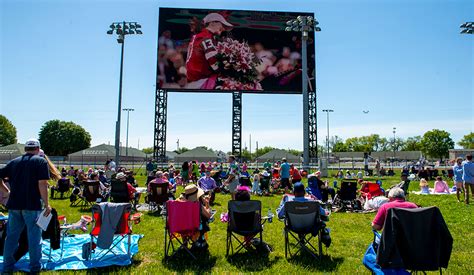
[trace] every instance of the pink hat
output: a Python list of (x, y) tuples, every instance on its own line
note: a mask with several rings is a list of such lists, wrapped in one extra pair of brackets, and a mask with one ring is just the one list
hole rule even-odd
[(245, 191), (249, 192), (252, 190), (247, 186), (245, 186), (241, 185), (238, 189), (238, 191)]
[(212, 22), (218, 22), (222, 23), (225, 27), (230, 28), (231, 28), (234, 26), (227, 21), (225, 19), (221, 14), (215, 13), (210, 13), (204, 17), (203, 20), (204, 24), (206, 24)]

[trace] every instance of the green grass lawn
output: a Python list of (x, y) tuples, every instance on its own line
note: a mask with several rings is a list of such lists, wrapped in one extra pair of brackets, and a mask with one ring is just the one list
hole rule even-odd
[[(210, 224), (211, 230), (208, 234), (209, 252), (198, 255), (198, 260), (194, 261), (188, 257), (172, 259), (164, 262), (164, 221), (162, 217), (152, 214), (144, 213), (140, 224), (134, 226), (134, 233), (145, 235), (139, 244), (139, 253), (134, 256), (132, 265), (128, 267), (114, 267), (95, 270), (95, 272), (136, 273), (245, 273), (253, 272), (276, 273), (369, 273), (361, 262), (364, 253), (373, 236), (370, 225), (375, 214), (341, 213), (332, 213), (328, 226), (331, 230), (332, 244), (328, 249), (323, 248), (325, 255), (321, 262), (307, 256), (287, 261), (285, 258), (283, 230), (283, 223), (276, 219), (264, 226), (264, 241), (270, 244), (274, 250), (268, 257), (259, 257), (254, 254), (244, 253), (229, 258), (225, 258), (226, 248), (226, 224), (221, 222), (218, 217), (222, 212), (226, 212), (227, 204), (230, 196), (217, 194), (214, 208), (218, 211), (216, 220)], [(410, 194), (409, 200), (423, 206), (439, 206), (454, 239), (453, 251), (447, 272), (453, 274), (472, 274), (474, 267), (472, 259), (474, 252), (474, 224), (472, 220), (473, 206), (457, 202), (455, 195), (445, 196), (425, 196)], [(69, 208), (69, 199), (62, 200), (56, 199), (51, 201), (52, 206), (56, 208), (60, 215), (66, 215), (69, 222), (75, 221), (84, 213), (77, 207)], [(265, 215), (270, 207), (274, 212), (280, 201), (281, 195), (268, 197), (252, 197), (262, 201), (262, 210)], [(384, 178), (383, 185), (386, 187), (398, 182), (398, 177)], [(144, 186), (145, 176), (138, 175), (137, 180), (140, 186)], [(418, 183), (413, 183), (410, 188), (414, 190), (418, 188)], [(86, 271), (80, 271), (76, 273), (86, 273)]]

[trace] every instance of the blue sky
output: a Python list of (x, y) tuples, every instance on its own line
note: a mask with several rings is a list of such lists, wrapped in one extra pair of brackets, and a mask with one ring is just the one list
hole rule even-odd
[[(120, 48), (114, 37), (106, 34), (109, 24), (116, 21), (137, 21), (142, 24), (143, 35), (128, 36), (125, 46), (123, 106), (136, 109), (130, 116), (129, 145), (142, 148), (153, 145), (154, 97), (158, 19), (159, 7), (184, 7), (314, 12), (323, 30), (316, 35), (316, 52), (319, 142), (323, 144), (327, 132), (325, 115), (320, 110), (328, 108), (335, 109), (330, 118), (330, 132), (343, 138), (373, 134), (391, 137), (393, 127), (397, 127), (397, 135), (404, 138), (421, 134), (436, 127), (450, 132), (455, 141), (474, 130), (473, 93), (474, 35), (459, 35), (459, 24), (474, 20), (474, 1), (449, 1), (445, 0), (391, 1), (376, 0), (364, 1), (242, 1), (167, 1), (46, 1), (2, 0), (0, 4), (0, 64), (0, 112), (16, 125), (19, 142), (37, 136), (42, 124), (51, 119), (75, 121), (92, 134), (92, 145), (114, 142), (119, 76)], [(190, 148), (201, 145), (227, 151), (231, 150), (231, 94), (170, 93), (168, 100), (168, 128), (167, 149), (174, 151), (178, 137), (181, 145)], [(259, 141), (259, 147), (267, 146), (302, 149), (302, 97), (297, 95), (243, 95), (243, 142), (248, 146), (248, 136), (252, 135), (252, 149)], [(125, 117), (123, 113), (122, 128), (122, 140), (125, 145)], [(371, 110), (367, 115), (361, 110)]]

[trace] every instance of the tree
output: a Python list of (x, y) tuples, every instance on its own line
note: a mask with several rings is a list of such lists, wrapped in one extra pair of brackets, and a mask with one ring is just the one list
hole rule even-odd
[(295, 149), (290, 149), (286, 150), (287, 152), (293, 155), (298, 156), (302, 156), (303, 152)]
[(448, 155), (448, 150), (454, 148), (454, 142), (451, 138), (449, 133), (443, 130), (433, 129), (433, 130), (426, 132), (421, 140), (421, 147), (423, 153), (434, 158), (439, 158), (442, 163), (444, 157)]
[(332, 152), (347, 152), (348, 150), (348, 149), (345, 143), (341, 141), (339, 141), (335, 143), (332, 147)]
[(465, 135), (458, 143), (458, 145), (462, 146), (465, 149), (474, 149), (474, 132), (470, 132), (470, 133)]
[(401, 138), (395, 138), (390, 141), (390, 146), (388, 147), (392, 150), (390, 151), (400, 151), (403, 147), (405, 143), (403, 139)]
[(65, 156), (71, 153), (85, 149), (90, 147), (91, 137), (89, 133), (81, 126), (71, 122), (56, 120), (50, 120), (43, 125), (39, 133), (39, 140), (45, 153), (49, 155), (61, 156)]
[(421, 151), (421, 136), (416, 136), (412, 137), (408, 137), (404, 144), (404, 145), (401, 150), (404, 151)]
[(0, 114), (0, 146), (3, 146), (17, 143), (17, 134), (15, 126), (4, 116)]
[(153, 154), (153, 149), (154, 151), (153, 147), (146, 147), (148, 148), (143, 148), (142, 151), (143, 152), (146, 154)]

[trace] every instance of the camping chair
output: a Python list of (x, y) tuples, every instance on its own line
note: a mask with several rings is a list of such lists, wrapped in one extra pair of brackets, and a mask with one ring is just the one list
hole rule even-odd
[(52, 197), (55, 198), (55, 195), (53, 195), (54, 193), (58, 194), (59, 192), (61, 200), (63, 198), (65, 193), (68, 194), (69, 194), (70, 189), (71, 185), (70, 180), (69, 178), (60, 178), (57, 183), (57, 187), (51, 189)]
[(162, 209), (164, 205), (169, 199), (168, 189), (169, 187), (169, 183), (167, 182), (161, 183), (151, 182), (149, 183), (151, 192), (148, 193), (148, 199), (149, 211), (152, 211), (153, 209), (157, 210), (161, 205)]
[(438, 207), (436, 207), (410, 209), (396, 208), (389, 209), (386, 217), (383, 231), (380, 240), (380, 244), (377, 251), (377, 257), (376, 262), (382, 269), (389, 268), (403, 268), (414, 272), (421, 271), (426, 274), (425, 271), (438, 271), (442, 274), (442, 268), (447, 268), (451, 256), (453, 240), (448, 228)]
[(251, 181), (250, 180), (249, 176), (244, 175), (242, 174), (239, 179), (239, 181), (240, 185), (245, 186), (251, 187), (252, 185)]
[(110, 193), (111, 201), (112, 201), (116, 203), (126, 203), (130, 202), (130, 197), (128, 191), (127, 183), (126, 181), (122, 181), (115, 179), (114, 178), (111, 182), (111, 189)]
[[(234, 253), (234, 249), (232, 239), (233, 237), (238, 243), (235, 253), (237, 253), (245, 248), (247, 251), (251, 252), (252, 250), (257, 251), (258, 247), (256, 246), (263, 244), (262, 231), (263, 233), (263, 224), (267, 219), (262, 219), (261, 212), (261, 201), (254, 200), (246, 201), (240, 201), (232, 200), (228, 202), (228, 217), (229, 219), (227, 228), (226, 251), (226, 256), (228, 256), (230, 250), (233, 255)], [(237, 235), (244, 236), (244, 240), (242, 242)], [(253, 238), (258, 235), (260, 236), (256, 242)]]
[[(89, 255), (88, 260), (100, 260), (109, 253), (117, 255), (114, 249), (121, 242), (127, 237), (127, 255), (130, 259), (131, 257), (130, 251), (131, 247), (131, 243), (132, 227), (133, 221), (131, 213), (132, 207), (130, 203), (127, 203), (123, 209), (123, 213), (122, 214), (117, 222), (117, 226), (113, 238), (112, 243), (109, 248), (103, 249), (96, 253), (96, 245), (100, 235), (102, 226), (102, 221), (104, 217), (101, 205), (97, 204), (92, 206), (92, 227), (90, 235), (91, 236), (90, 249), (91, 253)], [(106, 203), (105, 207), (109, 207), (109, 204), (115, 204), (113, 203)]]
[[(189, 243), (194, 243), (193, 237), (197, 234), (199, 234), (200, 224), (200, 217), (201, 207), (199, 202), (191, 202), (167, 201), (166, 204), (167, 212), (165, 226), (165, 238), (164, 242), (165, 250), (165, 257), (166, 259), (176, 254), (176, 252), (182, 249), (186, 251), (193, 259), (197, 259), (195, 256), (188, 247)], [(180, 245), (175, 248), (175, 241)]]
[(87, 207), (92, 206), (95, 202), (100, 202), (103, 198), (100, 193), (100, 182), (98, 181), (86, 181), (81, 183), (83, 184), (82, 194), (79, 194), (79, 200), (77, 200), (71, 203), (71, 206), (76, 206), (80, 205), (83, 207)]
[[(320, 215), (320, 204), (316, 201), (307, 201), (303, 202), (289, 201), (285, 203), (284, 211), (285, 209), (285, 217), (284, 221), (285, 225), (284, 229), (285, 239), (285, 256), (287, 259), (289, 254), (291, 257), (299, 253), (304, 250), (314, 257), (317, 258), (322, 256), (322, 232), (324, 228), (324, 224), (321, 220)], [(311, 243), (312, 238), (318, 235), (318, 250)], [(297, 250), (293, 255), (291, 251), (292, 247), (297, 247)], [(296, 240), (296, 244), (291, 244), (290, 237)], [(318, 252), (318, 256), (314, 253)]]
[(382, 196), (384, 195), (384, 193), (381, 188), (379, 184), (372, 182), (368, 182), (367, 185), (368, 186), (367, 199), (371, 199), (375, 197)]
[(345, 179), (343, 180), (342, 180), (340, 189), (336, 192), (336, 195), (334, 199), (333, 205), (340, 209), (341, 210), (354, 210), (358, 208), (357, 199), (357, 181), (355, 180), (351, 180)]

